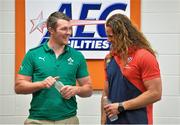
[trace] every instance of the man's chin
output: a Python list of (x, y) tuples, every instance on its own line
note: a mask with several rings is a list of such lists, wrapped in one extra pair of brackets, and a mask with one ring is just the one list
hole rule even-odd
[(68, 40), (67, 42), (63, 42), (64, 45), (68, 45)]

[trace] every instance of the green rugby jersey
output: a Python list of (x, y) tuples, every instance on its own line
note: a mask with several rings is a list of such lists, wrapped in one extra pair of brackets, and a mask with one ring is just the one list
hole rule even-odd
[[(25, 56), (18, 74), (20, 74), (33, 77), (32, 78), (32, 82), (41, 81), (45, 79), (45, 78), (49, 76), (54, 76), (52, 77), (58, 76), (60, 77), (60, 81), (65, 85), (70, 85), (75, 86), (76, 84), (76, 79), (88, 76), (89, 74), (87, 70), (87, 66), (86, 61), (83, 55), (79, 52), (72, 48), (68, 46), (65, 46), (65, 52), (62, 54), (57, 58), (56, 58), (55, 54), (51, 48), (49, 48), (47, 42), (42, 45), (33, 49), (29, 50)], [(60, 93), (56, 90), (54, 86), (50, 87), (52, 88), (48, 88), (42, 89), (33, 93), (33, 97), (31, 101), (30, 113), (29, 118), (33, 119), (46, 120), (62, 120), (73, 116), (76, 115), (77, 106), (76, 99), (77, 98), (73, 97), (68, 100), (63, 98)]]

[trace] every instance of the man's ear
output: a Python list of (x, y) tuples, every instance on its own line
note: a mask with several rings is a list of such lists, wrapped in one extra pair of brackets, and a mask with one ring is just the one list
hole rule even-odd
[(53, 34), (54, 33), (54, 29), (50, 27), (48, 27), (48, 32), (49, 30), (50, 34)]

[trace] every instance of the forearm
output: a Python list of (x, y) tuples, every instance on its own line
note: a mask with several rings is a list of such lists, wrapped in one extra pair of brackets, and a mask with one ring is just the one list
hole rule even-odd
[(88, 97), (92, 95), (92, 89), (91, 85), (87, 85), (89, 84), (81, 86), (76, 86), (77, 88), (77, 95), (81, 97)]
[(101, 124), (105, 124), (106, 120), (106, 115), (104, 109), (103, 99), (105, 95), (104, 96), (104, 91), (101, 98)]
[(154, 79), (146, 81), (144, 83), (146, 90), (146, 91), (142, 93), (142, 94), (135, 98), (130, 100), (128, 100), (124, 102), (123, 101), (123, 105), (126, 110), (130, 110), (137, 109), (144, 107), (157, 101), (161, 99), (162, 91), (162, 87), (161, 78), (154, 78)]
[(29, 81), (24, 80), (20, 80), (16, 82), (15, 88), (15, 92), (18, 94), (30, 94), (39, 90), (45, 87), (44, 86), (41, 82), (35, 82), (33, 83)]
[(123, 105), (126, 110), (132, 110), (141, 108), (153, 103), (161, 99), (161, 94), (158, 92), (147, 91), (143, 93), (139, 96), (133, 99), (125, 101), (124, 103), (123, 101)]

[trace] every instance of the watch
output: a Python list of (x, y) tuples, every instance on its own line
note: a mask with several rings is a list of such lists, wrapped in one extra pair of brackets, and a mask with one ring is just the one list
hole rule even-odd
[(124, 107), (122, 103), (123, 102), (119, 103), (118, 107), (118, 111), (121, 113), (125, 111)]

